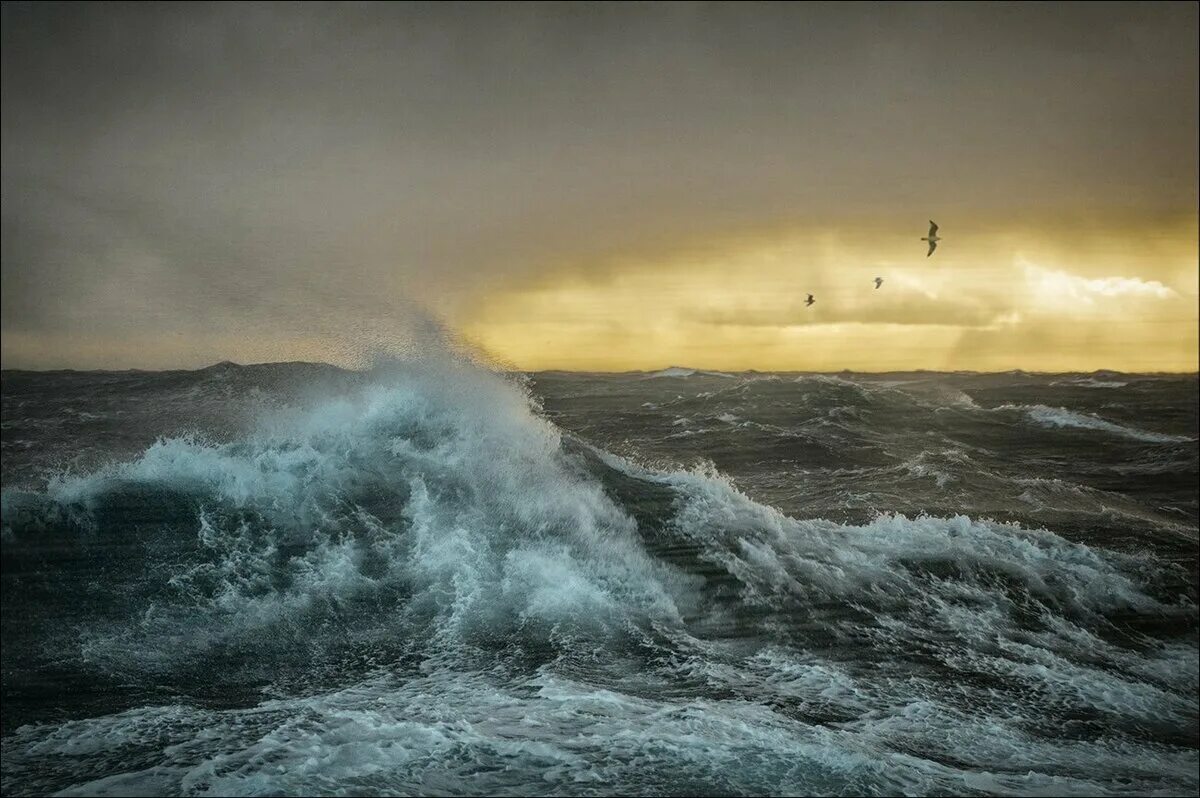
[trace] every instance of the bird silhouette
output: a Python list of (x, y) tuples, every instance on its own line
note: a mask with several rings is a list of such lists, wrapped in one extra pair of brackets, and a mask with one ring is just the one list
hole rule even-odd
[(929, 249), (927, 253), (927, 257), (931, 256), (937, 247), (937, 243), (941, 240), (937, 233), (939, 226), (930, 219), (930, 227), (928, 237), (924, 237), (920, 240), (928, 241), (929, 245)]
[(883, 282), (883, 278), (877, 277), (874, 280), (876, 290), (879, 289)]
[(806, 306), (810, 306), (815, 303), (815, 299), (812, 294), (808, 294), (805, 304)]

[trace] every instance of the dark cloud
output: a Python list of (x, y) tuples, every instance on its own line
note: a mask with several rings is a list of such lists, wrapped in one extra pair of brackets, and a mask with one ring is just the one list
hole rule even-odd
[(922, 217), (928, 208), (1028, 216), (1049, 212), (1083, 215), (1116, 207), (1145, 217), (1192, 211), (1197, 201), (1197, 13), (1195, 4), (387, 4), (3, 4), (3, 330), (79, 335), (178, 328), (262, 335), (317, 327), (334, 331), (349, 317), (382, 318), (404, 301), (448, 309), (475, 295), (556, 270), (586, 270), (610, 260), (758, 225), (874, 216)]

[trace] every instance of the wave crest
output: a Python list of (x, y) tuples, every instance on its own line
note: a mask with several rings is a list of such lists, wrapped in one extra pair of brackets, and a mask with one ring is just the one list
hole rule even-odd
[(997, 410), (1018, 411), (1024, 412), (1029, 418), (1043, 427), (1085, 429), (1105, 432), (1135, 440), (1152, 443), (1174, 443), (1189, 442), (1195, 439), (1184, 436), (1163, 434), (1121, 425), (1092, 414), (1075, 412), (1063, 407), (1052, 407), (1040, 404), (1032, 405), (1005, 404), (996, 408)]

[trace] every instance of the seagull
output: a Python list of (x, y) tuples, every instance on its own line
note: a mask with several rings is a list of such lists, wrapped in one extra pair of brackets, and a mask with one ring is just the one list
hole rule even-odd
[(936, 234), (939, 226), (930, 219), (930, 227), (928, 237), (921, 238), (921, 240), (929, 242), (929, 249), (927, 254), (927, 258), (932, 255), (937, 246), (937, 242), (942, 239)]
[(812, 294), (808, 294), (805, 304), (806, 306), (810, 306), (815, 303), (815, 299)]
[(877, 277), (874, 280), (876, 290), (879, 289), (883, 282), (883, 278)]

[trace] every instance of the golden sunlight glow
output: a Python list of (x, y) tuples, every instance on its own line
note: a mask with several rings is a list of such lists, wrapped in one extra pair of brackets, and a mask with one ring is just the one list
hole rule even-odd
[[(906, 369), (1072, 371), (1195, 371), (1197, 367), (1197, 248), (1195, 219), (1153, 230), (998, 230), (975, 232), (965, 220), (938, 219), (945, 240), (933, 257), (926, 259), (919, 228), (912, 236), (881, 235), (878, 231), (792, 232), (731, 244), (722, 251), (652, 260), (627, 259), (584, 274), (563, 272), (537, 283), (494, 293), (460, 312), (459, 329), (497, 358), (518, 368), (611, 371), (661, 368), (673, 364), (724, 370), (902, 370)], [(804, 306), (806, 293), (815, 294), (815, 306)], [(880, 290), (872, 282), (877, 275), (885, 280)]]

